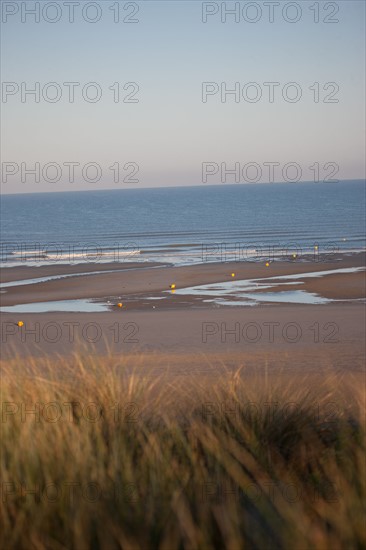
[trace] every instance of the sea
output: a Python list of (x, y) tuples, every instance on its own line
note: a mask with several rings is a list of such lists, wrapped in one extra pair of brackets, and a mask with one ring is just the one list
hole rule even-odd
[(290, 258), (305, 259), (311, 257), (327, 259), (340, 252), (348, 254), (365, 249), (365, 215), (366, 209), (365, 180), (352, 180), (333, 183), (285, 183), (184, 187), (175, 188), (131, 189), (54, 193), (44, 193), (5, 195), (1, 196), (1, 264), (3, 268), (23, 265), (36, 266), (70, 264), (152, 262), (174, 265), (188, 265), (200, 263), (231, 261), (258, 261)]

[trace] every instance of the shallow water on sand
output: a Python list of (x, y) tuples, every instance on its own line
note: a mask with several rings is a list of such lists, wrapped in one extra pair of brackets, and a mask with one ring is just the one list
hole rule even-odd
[(47, 302), (38, 302), (27, 304), (21, 304), (10, 306), (0, 308), (0, 312), (17, 313), (37, 313), (60, 312), (103, 312), (109, 310), (109, 305), (104, 303), (89, 301), (91, 300), (76, 299), (78, 300), (49, 301)]
[[(215, 304), (219, 306), (252, 306), (261, 303), (314, 304), (326, 304), (342, 300), (332, 300), (304, 290), (292, 290), (287, 288), (293, 285), (297, 286), (303, 284), (301, 279), (327, 276), (335, 274), (353, 273), (366, 270), (359, 267), (357, 268), (344, 268), (316, 272), (243, 280), (237, 280), (201, 285), (174, 290), (174, 294), (180, 296), (194, 296), (202, 298), (202, 302)], [(73, 312), (102, 312), (109, 311), (112, 306), (111, 302), (105, 302), (80, 299), (75, 300), (48, 301), (1, 307), (0, 312), (17, 313)], [(160, 296), (144, 296), (145, 300), (153, 301), (166, 299), (172, 291), (163, 291)], [(39, 279), (28, 280), (30, 285), (32, 281), (39, 282), (60, 278), (56, 276)], [(27, 281), (17, 281), (15, 285), (20, 284), (27, 284)], [(280, 288), (281, 290), (271, 292), (270, 288)], [(14, 286), (10, 283), (8, 287)]]
[(241, 306), (250, 305), (266, 302), (308, 304), (323, 304), (338, 301), (325, 298), (313, 293), (308, 292), (304, 290), (281, 290), (274, 292), (268, 292), (268, 289), (303, 284), (301, 279), (326, 276), (336, 274), (353, 273), (366, 270), (364, 268), (341, 268), (339, 269), (280, 276), (239, 281), (232, 281), (203, 285), (175, 290), (175, 294), (182, 295), (209, 296), (207, 297), (213, 297), (204, 301), (214, 303), (221, 305)]

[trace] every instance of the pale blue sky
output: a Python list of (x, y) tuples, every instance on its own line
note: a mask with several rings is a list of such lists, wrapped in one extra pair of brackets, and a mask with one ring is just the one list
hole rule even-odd
[[(2, 81), (28, 84), (58, 82), (64, 94), (58, 103), (20, 101), (20, 92), (2, 103), (2, 162), (25, 163), (29, 168), (37, 161), (42, 167), (51, 161), (63, 166), (62, 177), (57, 184), (43, 180), (36, 184), (30, 175), (21, 183), (21, 171), (1, 184), (3, 193), (201, 184), (201, 162), (213, 162), (219, 164), (279, 162), (281, 167), (288, 162), (297, 162), (303, 169), (303, 180), (311, 180), (312, 174), (308, 167), (316, 163), (336, 162), (339, 166), (338, 179), (365, 178), (365, 6), (364, 2), (339, 2), (338, 24), (314, 23), (314, 12), (309, 9), (314, 2), (297, 2), (302, 9), (302, 18), (296, 23), (287, 23), (280, 14), (285, 2), (281, 2), (272, 24), (262, 2), (257, 2), (263, 9), (262, 17), (257, 23), (235, 22), (231, 16), (224, 25), (218, 13), (202, 23), (202, 3), (197, 1), (139, 1), (138, 24), (113, 23), (112, 0), (101, 1), (102, 19), (94, 25), (83, 21), (77, 9), (74, 24), (67, 23), (67, 9), (61, 1), (62, 19), (56, 23), (21, 22), (19, 12), (2, 23)], [(229, 95), (226, 103), (221, 103), (219, 93), (203, 103), (201, 97), (202, 82), (226, 82), (229, 89), (236, 83), (256, 82), (262, 86), (264, 96), (258, 103), (236, 102)], [(67, 102), (67, 90), (63, 82), (98, 82), (104, 94), (98, 103), (84, 102), (77, 88), (74, 105)], [(76, 168), (76, 182), (70, 183), (64, 162), (99, 163), (103, 174), (101, 180), (94, 184), (83, 180), (80, 169)], [(108, 87), (117, 81), (139, 83), (138, 103), (115, 103)], [(109, 167), (116, 162), (139, 164), (138, 183), (113, 183), (113, 175)], [(309, 88), (314, 82), (339, 84), (338, 103), (313, 102), (313, 93)], [(296, 104), (283, 101), (280, 89), (288, 82), (297, 82), (304, 94)], [(280, 82), (273, 104), (268, 102), (263, 82)], [(319, 2), (321, 19), (331, 12), (325, 10), (326, 2)], [(219, 183), (219, 176), (207, 183)], [(36, 2), (26, 2), (30, 8)]]

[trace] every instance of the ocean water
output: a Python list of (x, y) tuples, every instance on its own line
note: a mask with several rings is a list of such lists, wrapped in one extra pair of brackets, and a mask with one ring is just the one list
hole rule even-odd
[(289, 258), (296, 253), (298, 260), (309, 254), (320, 260), (330, 258), (335, 252), (351, 252), (365, 249), (365, 181), (345, 181), (336, 183), (304, 183), (233, 185), (97, 191), (66, 193), (47, 193), (1, 196), (1, 267), (20, 265), (72, 264), (80, 263), (109, 262), (121, 263), (154, 261), (177, 264), (223, 261), (235, 261)]

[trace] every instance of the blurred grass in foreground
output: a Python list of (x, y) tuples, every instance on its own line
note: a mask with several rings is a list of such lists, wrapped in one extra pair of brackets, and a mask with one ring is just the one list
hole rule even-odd
[(365, 503), (364, 386), (359, 381), (330, 374), (315, 384), (308, 384), (306, 377), (246, 376), (245, 369), (223, 371), (222, 376), (150, 376), (140, 369), (139, 357), (132, 366), (121, 360), (80, 355), (72, 359), (7, 361), (2, 365), (1, 520), (0, 546), (9, 549), (164, 549), (299, 549), (360, 549), (366, 547), (365, 524)]

